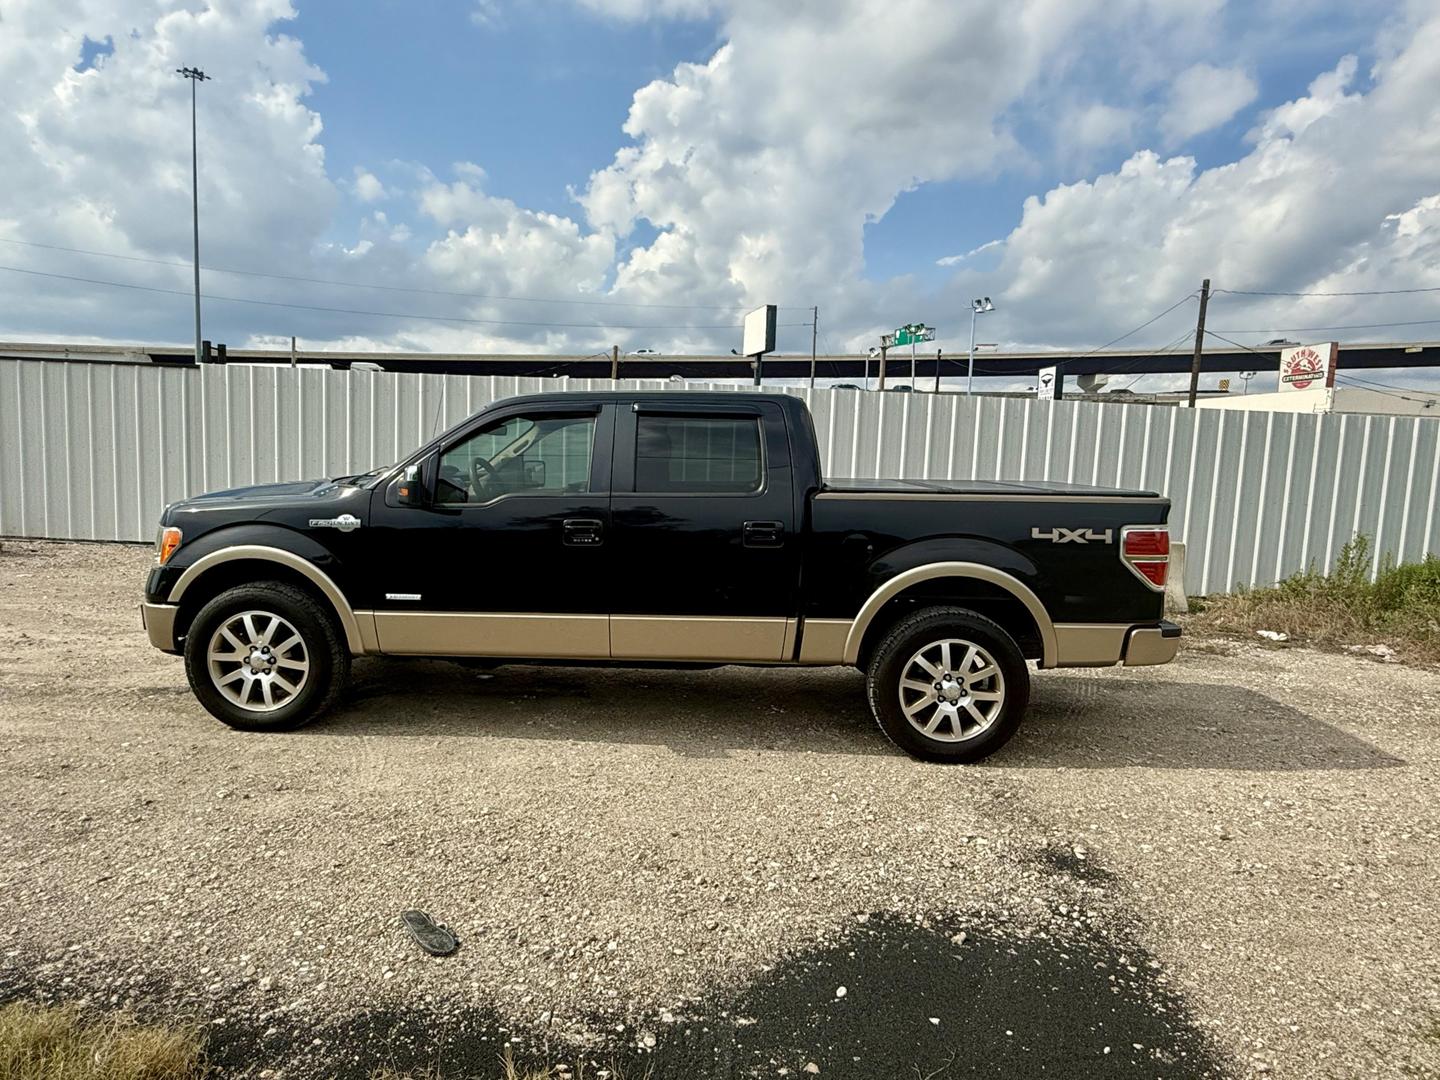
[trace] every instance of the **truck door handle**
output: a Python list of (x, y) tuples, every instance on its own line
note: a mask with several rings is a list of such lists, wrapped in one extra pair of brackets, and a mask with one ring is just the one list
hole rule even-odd
[(564, 519), (562, 525), (562, 543), (567, 546), (597, 546), (603, 543), (603, 522), (597, 519), (575, 518), (577, 519)]
[(742, 544), (746, 547), (783, 547), (784, 529), (783, 521), (745, 521), (742, 528)]

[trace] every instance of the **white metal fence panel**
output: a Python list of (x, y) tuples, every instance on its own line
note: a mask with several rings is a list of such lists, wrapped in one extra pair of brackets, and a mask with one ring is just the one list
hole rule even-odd
[[(1374, 568), (1385, 557), (1413, 560), (1440, 549), (1440, 421), (1398, 416), (1293, 414), (925, 394), (789, 389), (811, 405), (824, 469), (835, 476), (958, 479), (1043, 479), (1152, 488), (1171, 497), (1173, 534), (1188, 545), (1186, 589), (1196, 594), (1269, 584), (1307, 566), (1330, 567), (1343, 543), (1360, 531), (1374, 540)], [(432, 375), (251, 365), (168, 368), (138, 364), (0, 359), (0, 535), (74, 539), (149, 540), (163, 504), (199, 492), (253, 483), (363, 471), (395, 459), (492, 401), (518, 394), (565, 390), (665, 387), (655, 382)], [(741, 393), (751, 387), (719, 383), (707, 388)]]

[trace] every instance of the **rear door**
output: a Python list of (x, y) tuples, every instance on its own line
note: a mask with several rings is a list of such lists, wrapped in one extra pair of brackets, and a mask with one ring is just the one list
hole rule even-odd
[(738, 661), (776, 661), (789, 658), (792, 647), (800, 559), (799, 526), (793, 500), (792, 466), (784, 418), (778, 405), (770, 402), (694, 403), (644, 400), (621, 405), (616, 416), (615, 469), (611, 508), (610, 558), (615, 581), (611, 610), (611, 651), (615, 658)]

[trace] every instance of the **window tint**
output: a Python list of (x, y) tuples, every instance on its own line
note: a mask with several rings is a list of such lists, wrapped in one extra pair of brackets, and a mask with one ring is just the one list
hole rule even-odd
[(759, 419), (637, 416), (636, 490), (642, 492), (751, 492), (759, 489), (761, 478)]
[(441, 455), (435, 502), (443, 504), (484, 503), (506, 494), (552, 494), (588, 492), (595, 417), (538, 417), (512, 417), (489, 425)]

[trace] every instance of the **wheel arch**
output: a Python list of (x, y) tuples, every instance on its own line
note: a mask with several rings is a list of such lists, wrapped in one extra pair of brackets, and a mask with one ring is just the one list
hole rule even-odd
[(204, 604), (230, 586), (258, 580), (279, 580), (303, 589), (321, 600), (334, 615), (352, 655), (365, 652), (364, 640), (358, 618), (334, 580), (311, 562), (289, 551), (263, 545), (247, 544), (222, 548), (201, 557), (183, 571), (169, 593), (168, 602), (179, 607), (175, 630), (177, 637), (187, 631), (190, 621)]
[(949, 583), (981, 587), (992, 597), (1009, 602), (1002, 611), (982, 611), (1019, 640), (1032, 632), (1039, 645), (1039, 659), (1042, 667), (1054, 667), (1059, 659), (1054, 624), (1040, 599), (1025, 583), (1009, 573), (980, 563), (956, 561), (927, 563), (904, 571), (886, 580), (872, 592), (853, 621), (845, 642), (844, 663), (857, 665), (861, 658), (912, 601), (927, 600), (965, 605), (964, 599), (947, 599), (942, 589)]

